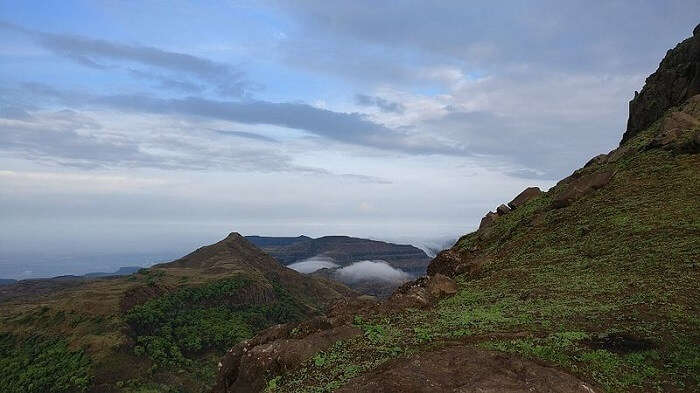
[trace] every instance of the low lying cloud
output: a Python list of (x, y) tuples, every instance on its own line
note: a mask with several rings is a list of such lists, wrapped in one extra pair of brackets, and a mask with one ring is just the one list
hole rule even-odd
[(344, 283), (351, 284), (367, 280), (374, 281), (381, 281), (393, 283), (401, 283), (411, 280), (412, 276), (400, 269), (393, 267), (386, 262), (381, 260), (373, 261), (368, 260), (355, 262), (347, 266), (341, 268), (331, 257), (316, 256), (304, 260), (287, 265), (287, 267), (304, 274), (309, 274), (325, 268), (333, 269), (335, 278)]
[(308, 274), (324, 268), (329, 268), (331, 269), (339, 267), (339, 265), (333, 262), (333, 258), (319, 256), (315, 256), (286, 266), (301, 273)]
[(404, 282), (412, 279), (411, 275), (398, 268), (394, 268), (384, 261), (373, 261), (368, 260), (364, 261), (360, 261), (339, 269), (335, 273), (336, 277), (341, 281), (345, 283), (354, 283), (366, 280), (383, 281), (398, 283)]

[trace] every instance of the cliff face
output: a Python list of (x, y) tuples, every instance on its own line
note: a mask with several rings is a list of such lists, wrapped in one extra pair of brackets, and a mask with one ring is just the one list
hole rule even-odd
[(304, 323), (277, 326), (235, 347), (223, 358), (215, 392), (303, 392), (477, 392), (688, 392), (700, 389), (700, 335), (698, 331), (700, 276), (696, 261), (700, 260), (700, 212), (697, 207), (700, 184), (700, 96), (697, 86), (698, 27), (692, 37), (671, 50), (630, 106), (630, 124), (619, 148), (597, 156), (546, 192), (531, 188), (486, 215), (479, 230), (462, 236), (453, 247), (440, 253), (428, 266), (428, 276), (402, 286), (385, 302), (353, 300), (337, 303), (326, 315)]
[(645, 85), (639, 93), (635, 92), (635, 96), (629, 105), (629, 116), (626, 130), (620, 143), (623, 144), (635, 135), (648, 127), (663, 115), (669, 108), (680, 104), (690, 97), (700, 93), (700, 23), (693, 31), (693, 37), (687, 39), (680, 43), (673, 49), (669, 50), (656, 71), (647, 78)]

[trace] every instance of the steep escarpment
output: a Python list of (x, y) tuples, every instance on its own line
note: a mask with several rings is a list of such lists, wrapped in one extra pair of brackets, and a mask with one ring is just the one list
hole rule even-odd
[[(462, 236), (453, 247), (440, 253), (428, 266), (428, 276), (402, 286), (385, 302), (356, 300), (339, 303), (313, 326), (289, 324), (273, 328), (252, 340), (243, 342), (224, 357), (214, 392), (330, 392), (334, 391), (387, 392), (529, 392), (691, 392), (700, 389), (700, 309), (696, 298), (700, 288), (700, 214), (697, 209), (700, 180), (700, 95), (686, 95), (659, 110), (630, 111), (630, 124), (647, 124), (627, 134), (619, 148), (597, 156), (546, 192), (530, 188), (485, 216), (478, 231)], [(666, 90), (655, 92), (657, 80), (652, 77), (643, 91), (649, 103), (667, 101)], [(323, 334), (327, 338), (317, 351), (307, 346)], [(676, 61), (664, 60), (659, 71)], [(347, 334), (334, 336), (342, 328)]]
[(621, 144), (626, 142), (639, 132), (649, 127), (671, 107), (679, 105), (687, 99), (700, 93), (700, 23), (693, 31), (693, 36), (680, 43), (673, 49), (669, 50), (656, 71), (647, 78), (645, 85), (639, 93), (635, 92), (635, 96), (629, 105), (629, 116), (626, 131), (623, 136)]
[(335, 282), (303, 275), (281, 265), (237, 233), (232, 233), (221, 241), (201, 248), (175, 261), (157, 265), (128, 276), (86, 280), (77, 284), (3, 302), (0, 316), (0, 392), (67, 392), (78, 391), (113, 392), (172, 391), (199, 392), (211, 389), (218, 360), (228, 348), (273, 325), (298, 321), (320, 313), (329, 304), (353, 294), (347, 287)]

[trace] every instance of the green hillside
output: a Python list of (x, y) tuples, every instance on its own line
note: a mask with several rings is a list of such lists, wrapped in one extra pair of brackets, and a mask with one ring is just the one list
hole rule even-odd
[(129, 276), (78, 282), (71, 287), (4, 302), (0, 307), (0, 391), (9, 393), (46, 392), (205, 392), (213, 385), (218, 360), (227, 349), (270, 325), (300, 320), (316, 313), (326, 304), (349, 294), (349, 290), (338, 284), (304, 276), (282, 266), (236, 233), (215, 244), (204, 247), (176, 261), (158, 265)]
[[(326, 346), (286, 373), (282, 363), (269, 367), (262, 389), (278, 392), (462, 392), (466, 391), (637, 392), (690, 392), (700, 390), (700, 269), (700, 211), (700, 90), (700, 79), (691, 75), (700, 55), (700, 31), (669, 53), (658, 71), (647, 80), (647, 85), (630, 106), (635, 117), (659, 112), (659, 105), (667, 105), (658, 117), (642, 130), (629, 129), (620, 148), (596, 158), (545, 193), (533, 193), (530, 199), (511, 210), (505, 206), (486, 216), (479, 230), (463, 236), (452, 249), (441, 252), (427, 269), (430, 276), (403, 287), (384, 304), (359, 303), (342, 305), (327, 316), (330, 327), (313, 330), (299, 340), (314, 340), (343, 326), (353, 326), (356, 334)], [(247, 364), (235, 364), (236, 349), (225, 358), (216, 392), (259, 392), (262, 382), (250, 378)], [(551, 373), (559, 373), (562, 384), (557, 386)]]
[[(464, 263), (478, 266), (471, 272), (457, 276), (458, 292), (429, 310), (369, 311), (355, 321), (365, 334), (337, 345), (306, 363), (301, 370), (282, 376), (275, 391), (330, 392), (358, 374), (374, 369), (391, 359), (458, 344), (514, 353), (558, 366), (610, 392), (635, 391), (695, 391), (700, 383), (700, 310), (698, 305), (700, 240), (700, 215), (696, 207), (700, 196), (700, 155), (661, 149), (643, 150), (659, 131), (660, 121), (625, 144), (617, 161), (585, 167), (579, 175), (611, 171), (615, 174), (607, 185), (560, 209), (552, 207), (554, 198), (568, 186), (563, 183), (499, 219), (488, 229), (465, 235), (451, 251)], [(691, 144), (696, 128), (683, 134)], [(700, 95), (691, 103), (700, 109)]]

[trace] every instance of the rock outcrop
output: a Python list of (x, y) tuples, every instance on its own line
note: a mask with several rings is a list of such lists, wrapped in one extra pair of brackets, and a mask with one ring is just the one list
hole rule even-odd
[(583, 175), (575, 178), (566, 184), (563, 190), (558, 193), (554, 198), (552, 205), (555, 208), (562, 208), (570, 205), (570, 204), (593, 191), (601, 188), (608, 184), (614, 175), (614, 172), (607, 170), (605, 171), (595, 172)]
[(621, 141), (621, 145), (641, 131), (647, 128), (664, 114), (670, 108), (680, 104), (690, 97), (700, 93), (700, 23), (693, 31), (693, 36), (680, 43), (673, 49), (669, 50), (656, 71), (647, 78), (645, 85), (639, 93), (635, 92), (635, 96), (629, 105), (629, 116), (626, 130)]
[(454, 280), (442, 274), (437, 273), (426, 277), (425, 276), (403, 285), (396, 290), (388, 300), (387, 304), (390, 309), (423, 308), (431, 307), (434, 303), (443, 298), (455, 294), (458, 288)]
[(287, 324), (274, 326), (260, 333), (254, 338), (240, 343), (230, 350), (219, 363), (219, 376), (213, 392), (220, 393), (256, 393), (262, 391), (266, 386), (268, 375), (278, 375), (295, 369), (317, 352), (325, 350), (339, 340), (347, 339), (361, 333), (360, 329), (332, 318), (317, 317), (297, 325)]
[(498, 217), (496, 213), (489, 211), (481, 220), (480, 222), (479, 229), (484, 229), (490, 226), (494, 223), (495, 223)]
[(499, 217), (504, 216), (533, 199), (544, 193), (537, 187), (528, 187), (514, 198), (512, 201), (507, 204), (502, 204), (497, 207), (495, 212), (490, 211), (480, 220), (479, 230), (486, 232), (488, 228), (492, 226), (498, 219)]
[(509, 207), (514, 210), (523, 205), (530, 200), (535, 198), (543, 193), (539, 187), (528, 187), (514, 198), (512, 201), (508, 203)]
[(685, 153), (697, 153), (700, 146), (700, 93), (690, 98), (686, 104), (679, 110), (668, 114), (661, 121), (658, 132), (654, 138), (646, 147), (648, 149), (658, 148)]
[(507, 205), (503, 204), (502, 204), (497, 207), (496, 212), (499, 216), (502, 216), (507, 214), (510, 213), (511, 210)]
[(477, 274), (482, 266), (487, 260), (484, 256), (477, 252), (473, 252), (470, 250), (458, 250), (453, 248), (440, 252), (433, 260), (429, 266), (427, 272), (429, 276), (441, 275), (449, 277), (455, 277), (459, 275), (466, 274), (469, 276), (473, 276)]

